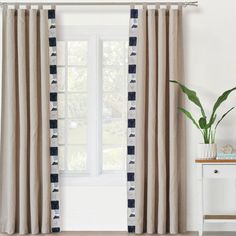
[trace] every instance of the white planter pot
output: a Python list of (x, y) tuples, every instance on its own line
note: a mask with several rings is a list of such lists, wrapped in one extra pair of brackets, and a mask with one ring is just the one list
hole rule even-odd
[(206, 144), (200, 143), (202, 144), (198, 144), (198, 159), (215, 159), (217, 154), (217, 146), (214, 142), (214, 144)]

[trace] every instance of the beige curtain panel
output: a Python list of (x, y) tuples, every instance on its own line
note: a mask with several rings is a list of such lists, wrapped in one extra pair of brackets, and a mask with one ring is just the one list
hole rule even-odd
[(169, 233), (176, 234), (185, 230), (185, 161), (183, 149), (184, 145), (184, 127), (182, 117), (178, 112), (177, 108), (181, 101), (176, 86), (169, 83), (169, 80), (182, 80), (182, 40), (181, 9), (148, 9), (142, 8), (138, 13), (137, 61), (137, 97), (136, 120), (137, 124), (136, 129), (136, 165), (135, 174), (136, 196), (135, 206), (136, 210), (135, 233), (157, 233), (162, 234)]
[(49, 114), (49, 54), (48, 31), (48, 10), (38, 10), (8, 9), (4, 11), (3, 22), (3, 62), (2, 117), (0, 171), (0, 231), (11, 234), (15, 232), (22, 234), (31, 233), (35, 234), (40, 233), (49, 233), (51, 229), (50, 206), (50, 169)]

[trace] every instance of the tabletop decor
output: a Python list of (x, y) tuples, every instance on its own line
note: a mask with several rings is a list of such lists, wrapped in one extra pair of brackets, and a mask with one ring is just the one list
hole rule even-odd
[(189, 101), (195, 104), (200, 110), (200, 117), (198, 120), (188, 111), (185, 108), (181, 107), (178, 108), (187, 118), (191, 120), (194, 125), (201, 133), (203, 139), (203, 143), (200, 143), (198, 149), (198, 159), (212, 159), (216, 158), (217, 152), (216, 138), (216, 134), (217, 128), (220, 123), (225, 117), (230, 112), (235, 108), (233, 107), (226, 111), (221, 117), (217, 119), (216, 111), (224, 101), (226, 101), (231, 92), (236, 91), (236, 86), (222, 93), (222, 95), (218, 97), (212, 109), (210, 117), (208, 118), (204, 109), (196, 92), (186, 87), (186, 86), (175, 80), (170, 80), (170, 82), (177, 84), (180, 88), (183, 93), (188, 97)]
[(229, 154), (233, 153), (233, 146), (229, 144), (227, 144), (220, 148), (220, 150), (225, 154)]
[(234, 149), (232, 145), (228, 144), (225, 145), (221, 147), (219, 152), (217, 152), (217, 154), (216, 159), (223, 160), (235, 160), (236, 158), (236, 151)]

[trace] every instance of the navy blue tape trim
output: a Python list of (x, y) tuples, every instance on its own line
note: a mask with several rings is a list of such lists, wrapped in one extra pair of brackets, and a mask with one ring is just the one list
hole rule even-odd
[(50, 74), (57, 74), (57, 66), (55, 65), (50, 65)]
[(135, 233), (135, 226), (128, 226), (128, 233)]
[(59, 201), (51, 201), (51, 209), (55, 210), (59, 209)]
[(133, 173), (127, 173), (127, 181), (135, 181), (135, 174)]
[(135, 128), (135, 119), (128, 119), (128, 128)]
[(127, 162), (128, 168), (127, 172), (128, 194), (128, 199), (127, 203), (128, 211), (128, 229), (127, 227), (129, 233), (135, 233), (135, 169), (135, 135), (136, 129), (135, 131), (136, 123), (135, 115), (136, 105), (136, 90), (135, 92), (136, 87), (134, 86), (136, 82), (136, 75), (137, 69), (136, 62), (136, 49), (138, 38), (137, 39), (138, 17), (138, 9), (130, 9), (130, 30), (131, 34), (129, 37), (129, 60), (128, 65), (129, 63), (128, 70), (129, 75), (128, 86), (128, 117), (127, 121), (128, 135), (127, 158), (128, 158)]
[(136, 99), (136, 92), (128, 92), (128, 101), (135, 101)]
[(128, 199), (128, 208), (135, 208), (135, 200), (133, 199)]
[(134, 155), (135, 153), (135, 146), (128, 146), (127, 149), (127, 154), (130, 155)]
[(57, 133), (58, 121), (56, 116), (57, 106), (57, 90), (56, 92), (57, 84), (57, 65), (54, 64), (56, 59), (56, 48), (57, 44), (56, 35), (56, 20), (55, 22), (56, 13), (55, 9), (49, 9), (48, 12), (49, 33), (50, 37), (48, 39), (50, 51), (49, 58), (50, 56), (50, 65), (49, 69), (50, 73), (50, 86), (51, 91), (50, 94), (50, 98), (51, 114), (53, 118), (50, 119), (51, 142), (53, 141), (53, 146), (50, 148), (51, 164), (51, 175), (50, 173), (51, 190), (54, 195), (52, 198), (51, 203), (52, 216), (51, 221), (51, 232), (55, 233), (60, 232), (60, 224), (59, 220), (60, 218), (59, 205), (59, 201), (56, 196), (59, 191), (59, 174), (57, 173), (58, 169), (58, 147), (54, 145), (57, 145), (57, 140), (58, 136)]
[(138, 9), (131, 9), (130, 12), (130, 18), (138, 18)]
[(129, 37), (129, 46), (136, 46), (137, 44), (137, 37)]
[(53, 234), (54, 233), (60, 232), (60, 227), (53, 227), (52, 230)]
[(135, 74), (136, 72), (136, 65), (129, 65), (128, 68), (128, 73), (131, 74)]
[(50, 147), (50, 155), (53, 156), (57, 156), (58, 154), (58, 147)]
[(50, 95), (50, 101), (52, 101), (56, 102), (57, 100), (57, 93), (55, 92), (51, 92)]
[(57, 123), (58, 125), (58, 121), (56, 120), (50, 120), (50, 129), (55, 129), (58, 127)]
[(56, 37), (50, 37), (49, 40), (49, 46), (51, 47), (55, 47), (56, 45)]
[(51, 183), (58, 183), (59, 182), (59, 178), (58, 174), (51, 174), (50, 179), (51, 179)]
[(49, 10), (48, 11), (48, 19), (55, 19), (55, 9), (51, 9)]

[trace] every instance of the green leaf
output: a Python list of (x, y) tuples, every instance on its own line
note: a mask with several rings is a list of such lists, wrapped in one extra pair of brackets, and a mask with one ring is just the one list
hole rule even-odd
[(189, 89), (178, 81), (174, 80), (170, 80), (170, 82), (175, 83), (179, 85), (182, 91), (182, 92), (186, 94), (189, 100), (199, 107), (201, 111), (203, 117), (206, 117), (205, 112), (201, 104), (200, 100), (197, 95), (195, 91)]
[(206, 128), (210, 128), (214, 123), (216, 119), (217, 115), (216, 114), (212, 117), (211, 117), (209, 122), (206, 126)]
[(223, 114), (221, 118), (217, 123), (215, 127), (215, 130), (219, 124), (229, 112), (230, 112), (236, 107), (232, 107), (232, 108), (227, 111), (227, 112)]
[(224, 92), (217, 100), (214, 105), (211, 116), (209, 123), (212, 123), (212, 119), (214, 118), (215, 113), (218, 108), (228, 97), (232, 91), (236, 90), (236, 87), (233, 88)]
[(199, 122), (198, 122), (201, 129), (205, 129), (206, 127), (207, 122), (205, 117), (201, 117), (199, 120)]
[(186, 117), (190, 119), (198, 129), (200, 129), (199, 126), (189, 111), (188, 111), (183, 108), (179, 107), (178, 109), (186, 115)]

